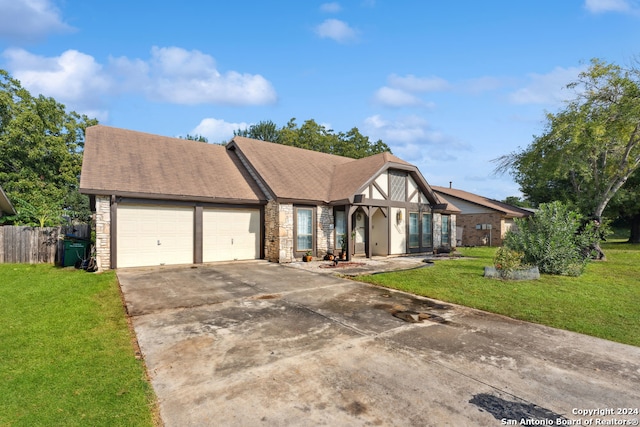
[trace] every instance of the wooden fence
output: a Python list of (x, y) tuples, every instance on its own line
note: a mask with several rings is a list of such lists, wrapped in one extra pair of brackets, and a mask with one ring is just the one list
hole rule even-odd
[(91, 233), (90, 226), (86, 224), (80, 225), (42, 228), (21, 226), (0, 226), (0, 263), (50, 263), (61, 264), (64, 248), (63, 238), (67, 235), (72, 235), (80, 238), (89, 239)]

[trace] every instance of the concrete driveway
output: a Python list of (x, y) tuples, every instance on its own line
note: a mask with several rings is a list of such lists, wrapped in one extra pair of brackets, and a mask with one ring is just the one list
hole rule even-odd
[[(520, 424), (522, 420), (548, 420), (554, 425), (601, 420), (638, 420), (639, 415), (617, 414), (618, 408), (640, 408), (640, 348), (518, 321), (483, 312), (308, 271), (262, 262), (252, 262), (184, 267), (166, 267), (121, 270), (117, 273), (166, 426), (344, 425), (485, 426)], [(421, 313), (420, 322), (410, 323), (392, 314), (406, 312)]]

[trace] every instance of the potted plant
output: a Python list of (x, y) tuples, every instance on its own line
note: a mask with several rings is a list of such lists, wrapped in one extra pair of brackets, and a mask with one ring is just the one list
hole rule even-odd
[(343, 234), (340, 239), (341, 251), (339, 255), (342, 260), (346, 259), (346, 248), (347, 244), (345, 236)]
[(306, 262), (310, 262), (312, 259), (312, 253), (311, 251), (307, 251), (303, 257), (303, 261)]

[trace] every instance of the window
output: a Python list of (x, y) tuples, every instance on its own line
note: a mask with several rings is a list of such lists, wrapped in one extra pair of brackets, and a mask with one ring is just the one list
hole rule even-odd
[(432, 214), (422, 214), (422, 247), (432, 247), (433, 243), (432, 234)]
[(296, 216), (297, 224), (296, 233), (297, 237), (296, 242), (296, 252), (313, 250), (313, 209), (309, 208), (297, 208), (296, 211), (297, 212)]
[(415, 212), (411, 212), (409, 215), (409, 247), (414, 248), (419, 246), (419, 215)]
[(447, 246), (450, 245), (450, 217), (447, 215), (442, 215), (442, 236), (441, 240), (443, 246)]
[(391, 200), (396, 201), (406, 201), (406, 173), (397, 171), (389, 171), (389, 176), (390, 196)]
[[(346, 220), (345, 211), (335, 211), (335, 229), (336, 239), (335, 248), (342, 248), (343, 239), (346, 239)], [(346, 240), (344, 240), (345, 246), (346, 244)]]

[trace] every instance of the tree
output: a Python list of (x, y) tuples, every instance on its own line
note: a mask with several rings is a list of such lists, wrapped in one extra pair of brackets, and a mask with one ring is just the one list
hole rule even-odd
[(497, 158), (497, 173), (511, 172), (528, 200), (538, 203), (559, 200), (573, 203), (585, 214), (599, 220), (611, 200), (640, 166), (640, 71), (636, 69), (624, 69), (619, 66), (594, 59), (588, 69), (580, 74), (577, 80), (567, 86), (578, 91), (578, 95), (556, 114), (548, 114), (545, 132), (539, 136), (524, 150)]
[(208, 139), (204, 136), (198, 134), (194, 135), (187, 134), (185, 137), (180, 136), (179, 138), (182, 139), (196, 141), (201, 142), (208, 143)]
[(16, 224), (48, 226), (60, 224), (65, 216), (87, 222), (88, 202), (86, 196), (79, 195), (79, 180), (84, 142), (84, 132), (87, 126), (97, 124), (96, 120), (74, 112), (66, 112), (64, 105), (41, 95), (35, 98), (4, 70), (0, 70), (0, 184), (5, 190), (9, 198), (15, 202), (18, 214), (2, 220)]
[(391, 152), (390, 148), (382, 141), (371, 142), (368, 137), (361, 134), (355, 127), (345, 133), (341, 132), (336, 134), (333, 130), (317, 123), (312, 119), (306, 121), (300, 126), (296, 123), (296, 119), (292, 117), (286, 125), (279, 129), (272, 121), (263, 121), (244, 130), (234, 131), (234, 135), (244, 136), (310, 150), (354, 158), (361, 158), (383, 152)]
[(616, 194), (609, 204), (604, 214), (612, 218), (618, 218), (624, 221), (629, 225), (630, 233), (628, 243), (640, 244), (640, 170), (637, 170), (628, 180), (625, 184)]
[(514, 206), (524, 208), (532, 208), (534, 207), (532, 203), (527, 199), (524, 199), (524, 200), (517, 196), (507, 196), (503, 202), (504, 203)]
[(234, 132), (234, 136), (240, 136), (266, 141), (272, 142), (279, 143), (279, 131), (276, 124), (269, 120), (267, 121), (262, 121), (257, 124), (252, 125), (246, 129), (240, 129)]

